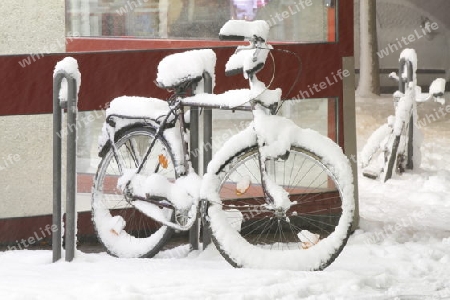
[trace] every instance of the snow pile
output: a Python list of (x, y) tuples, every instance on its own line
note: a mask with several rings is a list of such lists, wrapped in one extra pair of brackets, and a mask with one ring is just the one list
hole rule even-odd
[(260, 111), (254, 111), (255, 116), (254, 127), (260, 138), (260, 143), (266, 145), (261, 148), (261, 155), (265, 158), (281, 156), (290, 150), (291, 143), (298, 131), (298, 127), (293, 121), (286, 118), (275, 115), (266, 115)]
[(254, 99), (258, 99), (265, 107), (269, 107), (269, 106), (278, 102), (280, 102), (281, 98), (282, 92), (280, 88), (277, 88), (273, 90), (268, 89), (263, 82), (254, 79), (251, 83), (251, 90), (252, 92), (251, 97)]
[(240, 71), (242, 70), (244, 78), (248, 79), (248, 73), (260, 67), (261, 64), (264, 64), (270, 51), (272, 47), (266, 44), (263, 48), (253, 49), (246, 49), (243, 47), (238, 47), (237, 51), (229, 58), (226, 64), (225, 68), (226, 72), (231, 72), (232, 75), (235, 71)]
[(444, 91), (445, 93), (446, 80), (443, 78), (436, 78), (432, 83), (429, 88), (429, 93), (435, 97), (435, 101), (443, 105), (445, 104), (445, 98), (443, 97)]
[(127, 170), (130, 171), (120, 178), (118, 184), (120, 189), (123, 189), (125, 184), (132, 178), (131, 182), (131, 186), (134, 195), (144, 197), (147, 195), (166, 198), (179, 209), (188, 211), (195, 202), (198, 202), (201, 180), (199, 176), (196, 173), (192, 172), (187, 176), (181, 177), (174, 182), (170, 182), (166, 177), (157, 173), (154, 173), (149, 176), (134, 174), (135, 170)]
[(265, 88), (264, 84), (258, 81), (252, 83), (251, 89), (246, 89), (230, 90), (220, 94), (210, 94), (200, 93), (190, 97), (183, 98), (182, 101), (185, 105), (191, 105), (216, 106), (220, 108), (232, 108), (240, 106), (249, 106), (250, 100), (258, 99), (264, 106), (269, 106), (280, 101), (282, 92), (279, 88), (272, 90)]
[(225, 92), (221, 94), (208, 94), (202, 93), (189, 97), (183, 98), (182, 101), (185, 105), (193, 104), (191, 105), (206, 105), (217, 106), (220, 108), (231, 108), (246, 105), (251, 99), (251, 91), (248, 89), (241, 89), (237, 90), (230, 90)]
[(246, 190), (247, 191), (251, 184), (251, 179), (248, 175), (244, 175), (236, 184), (236, 191), (237, 195), (240, 195), (245, 194)]
[[(416, 76), (415, 76), (417, 69), (418, 63), (417, 54), (415, 50), (414, 49), (406, 48), (401, 52), (400, 56), (399, 61), (403, 60), (408, 61), (412, 63), (412, 71), (414, 75), (413, 79), (416, 84)], [(407, 77), (407, 71), (406, 64), (402, 74), (398, 74), (401, 78), (406, 79)]]
[(106, 117), (113, 115), (123, 115), (136, 118), (147, 118), (155, 120), (161, 119), (161, 117), (167, 115), (169, 112), (169, 107), (167, 102), (160, 99), (154, 98), (141, 97), (133, 96), (122, 96), (112, 100), (109, 104), (109, 106), (106, 110)]
[(445, 93), (445, 88), (446, 82), (444, 78), (438, 78), (434, 80), (430, 86), (429, 91), (430, 94), (435, 95), (443, 94), (444, 91)]
[(302, 243), (304, 248), (306, 249), (317, 244), (320, 240), (320, 235), (318, 234), (314, 234), (307, 230), (302, 230), (302, 231), (298, 233), (298, 237)]

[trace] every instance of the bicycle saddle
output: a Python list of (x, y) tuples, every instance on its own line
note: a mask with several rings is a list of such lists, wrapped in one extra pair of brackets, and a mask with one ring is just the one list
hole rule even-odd
[(192, 50), (170, 55), (161, 60), (158, 66), (158, 71), (156, 81), (157, 86), (166, 89), (179, 91), (183, 91), (189, 88), (193, 87), (203, 79), (203, 75), (205, 72), (210, 74), (214, 84), (215, 74), (216, 55), (212, 49), (201, 49), (199, 50)]

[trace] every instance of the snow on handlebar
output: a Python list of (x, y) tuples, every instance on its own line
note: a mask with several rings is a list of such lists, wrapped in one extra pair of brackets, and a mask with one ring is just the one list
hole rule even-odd
[(261, 20), (250, 21), (240, 20), (229, 20), (224, 24), (220, 30), (219, 35), (220, 40), (234, 40), (238, 41), (251, 40), (262, 40), (263, 42), (267, 40), (270, 28), (269, 24), (265, 21)]

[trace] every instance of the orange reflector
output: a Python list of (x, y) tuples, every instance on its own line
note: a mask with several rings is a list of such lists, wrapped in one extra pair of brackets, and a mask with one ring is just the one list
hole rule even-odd
[(159, 156), (159, 163), (165, 170), (168, 166), (168, 160), (165, 155), (161, 154)]

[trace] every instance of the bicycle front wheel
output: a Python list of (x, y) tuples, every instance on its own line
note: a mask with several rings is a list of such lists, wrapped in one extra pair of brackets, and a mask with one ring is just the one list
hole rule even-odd
[[(141, 162), (151, 143), (155, 138), (155, 132), (152, 128), (142, 127), (135, 127), (118, 134), (115, 144), (117, 153), (110, 147), (101, 160), (94, 181), (92, 196), (92, 219), (99, 239), (110, 254), (119, 257), (152, 257), (161, 249), (172, 234), (173, 230), (161, 225), (135, 208), (130, 202), (126, 200), (122, 192), (117, 186), (118, 179), (128, 170), (136, 169)], [(156, 172), (171, 180), (177, 177), (173, 163), (174, 159), (169, 145), (163, 138), (159, 137), (155, 143), (145, 164), (140, 174), (149, 175)], [(163, 212), (168, 220), (173, 219), (173, 210), (164, 208)]]
[[(235, 267), (243, 267), (304, 270), (320, 270), (332, 263), (342, 250), (350, 234), (354, 207), (353, 188), (349, 164), (339, 147), (330, 140), (312, 131), (304, 131), (309, 138), (315, 139), (317, 145), (321, 145), (328, 151), (315, 151), (303, 143), (304, 139), (300, 138), (292, 145), (288, 156), (268, 161), (266, 167), (270, 177), (288, 193), (292, 206), (286, 211), (279, 211), (268, 205), (262, 188), (258, 154), (258, 149), (256, 145), (242, 149), (220, 163), (212, 162), (218, 167), (213, 170), (208, 170), (209, 175), (205, 176), (206, 183), (217, 191), (209, 196), (210, 203), (208, 211), (209, 223), (213, 236), (213, 241), (224, 258)], [(323, 155), (333, 153), (332, 159)]]

